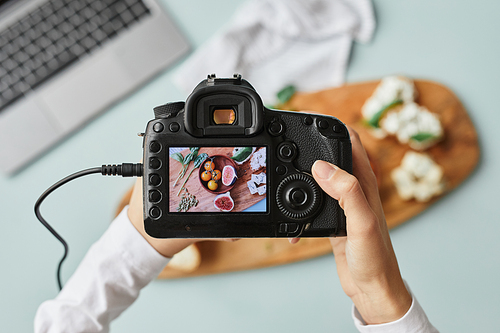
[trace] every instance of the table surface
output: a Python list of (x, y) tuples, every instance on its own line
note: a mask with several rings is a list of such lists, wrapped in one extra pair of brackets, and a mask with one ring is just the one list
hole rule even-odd
[[(433, 324), (443, 331), (462, 332), (496, 332), (495, 318), (500, 311), (500, 255), (500, 243), (496, 240), (500, 232), (500, 205), (495, 202), (498, 194), (500, 151), (497, 145), (500, 116), (497, 105), (500, 49), (500, 19), (500, 2), (492, 0), (474, 1), (428, 0), (388, 1), (374, 0), (378, 24), (373, 41), (367, 45), (355, 44), (347, 74), (348, 83), (376, 79), (396, 73), (438, 81), (450, 87), (459, 97), (470, 114), (479, 134), (482, 153), (481, 163), (471, 177), (457, 189), (419, 216), (390, 232), (402, 272)], [(141, 155), (141, 139), (136, 136), (152, 116), (152, 107), (170, 101), (181, 100), (187, 97), (174, 86), (172, 79), (176, 67), (172, 67), (50, 151), (35, 163), (13, 177), (0, 176), (0, 212), (1, 216), (0, 249), (0, 319), (6, 332), (31, 332), (33, 319), (39, 303), (56, 296), (55, 269), (62, 253), (62, 246), (38, 222), (33, 213), (33, 203), (49, 185), (75, 171), (104, 164), (137, 161)], [(198, 330), (206, 332), (356, 332), (350, 316), (351, 302), (344, 294), (338, 280), (333, 256), (325, 256), (313, 260), (267, 269), (172, 281), (155, 281), (142, 291), (140, 298), (112, 324), (112, 332), (190, 332)], [(70, 244), (70, 253), (63, 269), (63, 281), (68, 279), (91, 245), (106, 229), (122, 194), (133, 184), (132, 179), (89, 177), (71, 183), (58, 190), (44, 203), (43, 214)], [(197, 47), (219, 30), (240, 4), (242, 0), (194, 1), (162, 0), (193, 46)]]

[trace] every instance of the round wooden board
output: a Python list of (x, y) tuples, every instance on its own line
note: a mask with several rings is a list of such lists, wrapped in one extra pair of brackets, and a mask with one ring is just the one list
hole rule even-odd
[[(399, 164), (406, 151), (410, 150), (409, 146), (399, 144), (395, 138), (389, 137), (381, 140), (375, 139), (361, 123), (361, 107), (374, 90), (380, 81), (362, 83), (347, 85), (314, 93), (297, 93), (283, 108), (291, 110), (308, 110), (334, 116), (355, 129), (359, 134), (363, 143), (375, 166), (379, 180), (379, 189), (388, 225), (391, 229), (420, 213), (438, 200), (442, 195), (425, 203), (401, 200), (389, 176), (390, 172)], [(425, 152), (443, 167), (446, 181), (446, 190), (444, 195), (455, 188), (470, 175), (479, 161), (480, 151), (476, 131), (466, 111), (458, 99), (447, 87), (430, 81), (414, 80), (419, 95), (416, 101), (439, 115), (445, 132), (445, 139)], [(209, 241), (198, 243), (202, 259), (199, 268), (193, 272), (187, 273), (167, 267), (160, 273), (159, 278), (175, 278), (213, 274), (279, 265), (307, 259), (331, 253), (331, 247), (328, 239), (302, 239), (297, 245), (290, 245), (286, 239), (244, 239), (233, 243)], [(118, 212), (129, 202), (131, 191), (122, 198)]]

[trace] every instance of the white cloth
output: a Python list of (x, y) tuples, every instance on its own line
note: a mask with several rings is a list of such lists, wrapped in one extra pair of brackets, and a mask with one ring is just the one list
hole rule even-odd
[(158, 253), (142, 236), (129, 221), (127, 214), (128, 206), (118, 216), (99, 240), (91, 247), (75, 272), (55, 299), (42, 303), (37, 312), (34, 325), (36, 333), (47, 332), (66, 332), (70, 333), (85, 332), (108, 332), (110, 323), (132, 304), (139, 295), (140, 290), (144, 287), (158, 275), (169, 260)]
[(439, 331), (431, 324), (422, 308), (410, 289), (406, 282), (405, 283), (406, 287), (412, 296), (412, 303), (410, 308), (404, 316), (398, 320), (389, 323), (374, 325), (367, 325), (355, 306), (353, 306), (352, 315), (355, 325), (359, 332), (364, 333), (382, 333), (380, 332), (389, 333), (439, 333)]
[[(169, 260), (161, 255), (155, 250), (149, 244), (132, 225), (127, 216), (128, 206), (118, 216), (99, 240), (92, 246), (75, 272), (55, 299), (46, 301), (40, 305), (35, 318), (35, 333), (67, 332), (71, 333), (86, 332), (108, 332), (111, 321), (117, 317), (133, 303), (142, 289), (158, 275)], [(365, 325), (357, 310), (353, 309), (353, 316), (356, 326), (360, 332), (381, 333), (393, 332), (404, 333), (432, 333), (437, 332), (429, 322), (423, 310), (414, 297), (412, 306), (404, 317), (394, 322), (380, 325)]]
[(287, 85), (292, 84), (300, 91), (311, 91), (341, 85), (345, 79), (345, 73), (353, 40), (366, 43), (370, 40), (375, 28), (375, 20), (371, 0), (251, 0), (243, 5), (236, 13), (228, 26), (201, 47), (181, 66), (174, 79), (177, 85), (187, 93), (191, 92), (195, 86), (209, 74), (215, 73), (219, 77), (231, 77), (235, 73), (239, 73), (253, 85), (266, 103), (276, 103), (276, 93)]

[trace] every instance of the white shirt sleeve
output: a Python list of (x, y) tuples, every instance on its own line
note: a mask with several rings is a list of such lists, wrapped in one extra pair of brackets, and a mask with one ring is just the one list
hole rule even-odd
[(408, 286), (405, 281), (406, 288), (412, 296), (412, 303), (410, 308), (402, 318), (393, 322), (375, 325), (367, 325), (354, 305), (353, 304), (352, 315), (355, 325), (359, 332), (364, 333), (439, 333), (439, 331), (431, 324), (422, 308)]
[(110, 322), (116, 318), (136, 300), (141, 290), (160, 273), (169, 260), (158, 253), (142, 236), (131, 223), (127, 216), (128, 208), (127, 206), (114, 221), (99, 240), (93, 244), (75, 272), (55, 299), (42, 303), (38, 309), (34, 324), (36, 333), (47, 332), (108, 332)]
[[(136, 300), (142, 288), (157, 277), (169, 260), (158, 253), (140, 234), (131, 223), (127, 216), (128, 208), (127, 206), (114, 221), (99, 240), (93, 244), (75, 272), (55, 299), (46, 301), (39, 306), (35, 319), (35, 333), (56, 332), (109, 332), (109, 324)], [(400, 319), (394, 322), (377, 325), (366, 325), (357, 309), (353, 306), (352, 315), (357, 329), (362, 333), (440, 333), (432, 326), (416, 298), (412, 295), (412, 305), (406, 314)]]

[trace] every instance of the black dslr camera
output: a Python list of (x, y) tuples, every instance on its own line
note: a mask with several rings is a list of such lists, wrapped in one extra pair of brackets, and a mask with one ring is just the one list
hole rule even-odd
[(350, 139), (346, 126), (336, 118), (330, 116), (274, 110), (264, 107), (261, 99), (252, 86), (238, 74), (231, 78), (217, 78), (211, 74), (196, 87), (185, 102), (173, 102), (154, 108), (155, 118), (148, 123), (144, 137), (144, 176), (143, 187), (145, 231), (155, 238), (239, 238), (262, 237), (326, 237), (346, 235), (346, 218), (337, 201), (324, 193), (310, 174), (313, 163), (317, 160), (324, 160), (337, 165), (348, 172), (352, 172), (352, 155)]

